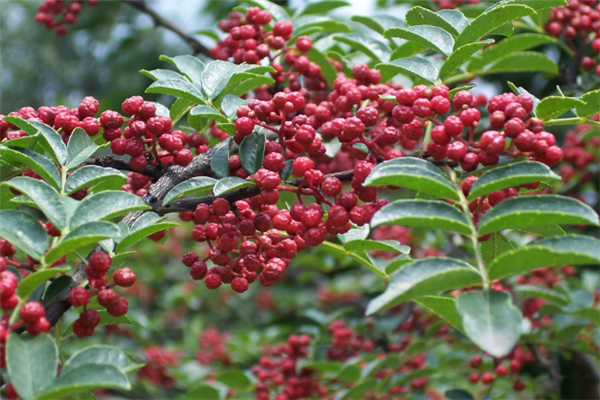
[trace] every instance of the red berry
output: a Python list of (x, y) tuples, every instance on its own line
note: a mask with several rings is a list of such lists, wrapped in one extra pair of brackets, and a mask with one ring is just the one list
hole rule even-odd
[[(482, 363), (482, 359), (479, 355), (472, 357), (470, 361), (470, 364), (472, 368), (478, 368), (480, 367)], [(464, 193), (464, 189), (463, 187), (463, 191)], [(466, 182), (465, 180), (463, 183)]]
[(77, 286), (72, 288), (71, 289), (68, 296), (68, 300), (73, 307), (79, 307), (89, 303), (89, 296), (88, 292), (85, 288)]
[(219, 287), (222, 283), (221, 276), (211, 272), (211, 273), (207, 274), (205, 280), (206, 287), (209, 289), (215, 289)]
[(121, 287), (130, 287), (135, 283), (136, 277), (135, 273), (131, 269), (127, 268), (120, 268), (114, 272), (113, 276), (113, 280), (115, 284)]
[(104, 273), (109, 270), (111, 265), (112, 261), (111, 257), (106, 253), (101, 251), (99, 251), (92, 254), (89, 259), (89, 267), (99, 273)]
[(505, 365), (501, 364), (495, 368), (496, 375), (500, 377), (507, 375), (508, 371), (507, 367)]
[(238, 293), (244, 293), (248, 288), (248, 280), (244, 278), (240, 277), (236, 277), (231, 283), (231, 286), (234, 291)]
[(300, 51), (304, 52), (308, 52), (312, 47), (312, 40), (310, 37), (306, 36), (301, 36), (297, 38), (296, 42), (296, 46)]
[(98, 294), (97, 296), (98, 302), (99, 304), (105, 307), (115, 304), (119, 301), (119, 297), (117, 293), (113, 290), (109, 288), (110, 289), (101, 289)]
[(198, 261), (194, 263), (193, 263), (190, 269), (190, 276), (191, 276), (193, 280), (203, 280), (206, 275), (208, 270), (206, 265), (207, 264), (202, 261)]
[(128, 309), (128, 302), (125, 298), (121, 297), (118, 297), (117, 302), (111, 304), (107, 306), (107, 312), (113, 316), (119, 316), (124, 315), (127, 313)]
[(476, 384), (479, 380), (479, 374), (477, 373), (471, 373), (468, 378), (469, 382), (473, 384)]
[(45, 312), (44, 306), (40, 303), (36, 301), (31, 301), (33, 302), (28, 302), (24, 304), (21, 308), (19, 313), (22, 320), (26, 322), (33, 322), (39, 319), (44, 316)]
[(487, 385), (491, 384), (494, 380), (494, 376), (489, 372), (484, 372), (481, 376), (481, 380), (483, 384)]
[(41, 317), (35, 321), (28, 324), (27, 329), (27, 331), (30, 335), (34, 336), (39, 334), (42, 333), (48, 332), (50, 328), (50, 324), (48, 320), (44, 317)]
[(520, 392), (524, 390), (525, 389), (525, 385), (522, 381), (518, 380), (513, 384), (513, 390), (516, 392)]
[(84, 328), (91, 329), (95, 328), (99, 323), (100, 321), (100, 316), (97, 310), (87, 309), (81, 313), (79, 319), (80, 323)]

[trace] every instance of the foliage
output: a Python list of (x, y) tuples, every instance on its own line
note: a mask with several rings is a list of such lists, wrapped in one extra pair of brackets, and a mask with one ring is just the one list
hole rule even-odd
[[(141, 70), (149, 80), (145, 93), (161, 96), (153, 103), (136, 93), (122, 102), (122, 112), (109, 110), (91, 95), (75, 107), (25, 107), (0, 118), (0, 363), (4, 393), (10, 399), (99, 398), (307, 399), (478, 398), (512, 396), (512, 391), (542, 398), (576, 398), (577, 377), (567, 375), (570, 368), (592, 372), (598, 359), (600, 241), (598, 237), (599, 69), (591, 57), (600, 53), (600, 6), (597, 1), (504, 1), (493, 4), (458, 5), (443, 1), (413, 3), (403, 20), (388, 14), (339, 18), (336, 13), (350, 2), (334, 0), (315, 1), (295, 10), (264, 0), (243, 0), (218, 26), (226, 35), (200, 32), (216, 41), (210, 50), (140, 2), (133, 6), (186, 41), (198, 55), (160, 56), (161, 66)], [(62, 35), (87, 3), (44, 1), (36, 21)], [(483, 93), (477, 87), (488, 81), (513, 92)], [(534, 76), (531, 82), (563, 82), (555, 88), (529, 86), (522, 74)]]

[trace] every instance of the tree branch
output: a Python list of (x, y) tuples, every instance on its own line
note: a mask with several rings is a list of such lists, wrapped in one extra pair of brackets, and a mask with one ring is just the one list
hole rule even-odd
[(134, 172), (151, 177), (156, 180), (160, 177), (162, 173), (160, 169), (152, 165), (148, 165), (144, 170), (140, 171), (136, 171), (132, 169), (126, 161), (120, 160), (111, 155), (108, 155), (102, 158), (96, 156), (92, 157), (85, 162), (85, 165), (94, 165), (103, 167), (108, 168), (106, 167), (114, 168), (120, 170), (130, 171)]
[(560, 394), (562, 378), (563, 378), (557, 365), (549, 360), (540, 350), (536, 344), (530, 343), (529, 342), (528, 346), (535, 358), (539, 366), (545, 370), (548, 374), (550, 378), (550, 382), (549, 386), (554, 393)]
[(208, 57), (211, 57), (209, 49), (194, 38), (186, 33), (170, 22), (166, 20), (159, 14), (147, 6), (145, 0), (122, 0), (120, 1), (150, 16), (156, 26), (160, 26), (174, 33), (186, 42), (191, 47), (195, 54), (202, 54)]

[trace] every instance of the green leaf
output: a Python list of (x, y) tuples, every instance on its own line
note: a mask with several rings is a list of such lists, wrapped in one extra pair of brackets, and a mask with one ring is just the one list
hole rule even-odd
[(285, 9), (278, 5), (272, 2), (265, 0), (241, 0), (241, 2), (246, 4), (268, 10), (272, 15), (273, 19), (277, 21), (290, 21), (291, 19), (289, 15)]
[[(305, 30), (310, 29), (316, 27), (322, 28), (322, 32), (328, 31), (347, 32), (351, 32), (351, 30), (346, 23), (321, 15), (306, 15), (308, 16), (303, 16), (294, 21), (294, 35), (296, 38), (300, 36), (298, 32), (302, 33)], [(291, 39), (295, 41), (295, 38)]]
[(375, 251), (373, 250), (390, 251), (405, 254), (409, 254), (410, 250), (409, 246), (402, 245), (396, 240), (378, 240), (360, 239), (358, 240), (354, 240), (348, 241), (344, 243), (344, 247), (346, 250), (359, 251)]
[(375, 227), (383, 225), (390, 225), (413, 226), (436, 228), (461, 233), (466, 235), (470, 234), (471, 230), (466, 219), (463, 214), (454, 207), (442, 201), (422, 200), (397, 200), (385, 206), (374, 214), (371, 223), (371, 227)]
[(347, 364), (349, 365), (344, 366), (336, 378), (342, 381), (347, 382), (355, 382), (360, 379), (360, 375), (361, 369), (357, 365), (351, 364)]
[(414, 299), (414, 301), (437, 315), (449, 324), (454, 328), (461, 332), (463, 332), (462, 324), (457, 309), (456, 311), (455, 299), (447, 296), (425, 296)]
[(565, 224), (581, 224), (598, 226), (600, 222), (597, 214), (590, 207), (576, 199), (557, 195), (527, 195), (529, 196), (513, 197), (505, 200), (482, 216), (478, 224), (478, 230), (481, 235), (507, 229), (512, 229), (538, 225)]
[(392, 276), (384, 292), (369, 302), (366, 313), (370, 315), (382, 310), (423, 296), (434, 295), (440, 292), (474, 285), (481, 284), (481, 277), (476, 269), (469, 264), (458, 259), (433, 257), (413, 261), (404, 265), (397, 273)]
[(221, 122), (229, 122), (229, 119), (220, 113), (218, 110), (211, 106), (205, 105), (198, 105), (191, 109), (190, 115), (196, 117), (208, 118), (210, 120), (215, 120)]
[(97, 389), (114, 389), (131, 390), (131, 385), (127, 377), (115, 366), (103, 364), (88, 364), (86, 367), (79, 370), (71, 370), (63, 373), (55, 380), (51, 386), (46, 389), (42, 395), (36, 398), (36, 400), (49, 400)]
[(238, 66), (232, 63), (218, 60), (219, 61), (214, 61), (206, 65), (201, 78), (202, 90), (207, 97), (211, 100), (213, 100), (217, 98), (225, 88), (234, 74), (238, 71)]
[(155, 81), (167, 80), (180, 80), (185, 81), (185, 77), (182, 75), (174, 71), (163, 69), (157, 69), (150, 71), (143, 69), (139, 72), (149, 78)]
[(600, 109), (600, 90), (596, 90), (585, 93), (578, 99), (586, 103), (585, 104), (576, 106), (576, 112), (579, 117), (588, 117), (598, 113)]
[(544, 54), (532, 51), (521, 51), (508, 54), (500, 58), (487, 69), (478, 71), (472, 71), (477, 75), (513, 72), (542, 72), (553, 75), (558, 75), (558, 67), (555, 61), (554, 61)]
[(544, 98), (543, 98), (537, 106), (535, 110), (537, 117), (545, 121), (557, 117), (578, 106), (587, 104), (582, 100), (568, 97), (554, 96), (549, 96)]
[(256, 129), (252, 133), (244, 138), (241, 143), (239, 149), (239, 155), (242, 168), (249, 174), (255, 174), (262, 166), (264, 157), (266, 138), (265, 134)]
[(56, 189), (60, 189), (60, 181), (61, 183), (59, 172), (55, 164), (45, 157), (33, 151), (27, 149), (13, 148), (4, 146), (0, 146), (0, 158), (5, 162), (15, 165), (23, 164), (35, 172)]
[(201, 75), (205, 67), (205, 63), (199, 59), (195, 57), (190, 55), (186, 55), (178, 56), (172, 58), (164, 55), (162, 55), (158, 58), (162, 61), (170, 62), (174, 66), (191, 81), (197, 83), (201, 83)]
[(538, 11), (544, 9), (568, 5), (568, 2), (565, 0), (504, 0), (490, 6), (487, 10), (490, 10), (496, 7), (506, 4), (522, 4), (530, 7)]
[(221, 398), (218, 390), (208, 385), (198, 385), (200, 386), (193, 387), (186, 393), (185, 398), (191, 399), (214, 400), (220, 400)]
[(40, 334), (32, 338), (21, 338), (17, 333), (11, 333), (8, 338), (6, 345), (6, 360), (8, 375), (11, 382), (21, 398), (25, 400), (31, 400), (43, 393), (46, 388), (51, 385), (56, 375), (58, 364), (58, 349), (49, 335), (45, 333)]
[(482, 41), (471, 43), (462, 46), (454, 51), (446, 60), (440, 69), (439, 74), (439, 79), (444, 80), (464, 63), (468, 60), (473, 59), (472, 55), (479, 50), (484, 47), (495, 42), (491, 39)]
[(117, 184), (124, 184), (127, 179), (126, 175), (115, 169), (109, 167), (92, 166), (84, 166), (76, 170), (66, 179), (65, 192), (69, 194), (73, 193), (85, 187), (90, 187), (99, 183), (107, 183), (109, 182)]
[(94, 143), (83, 129), (78, 127), (71, 134), (67, 147), (67, 151), (66, 166), (67, 170), (71, 170), (77, 167), (95, 153), (100, 147)]
[(171, 106), (168, 115), (174, 123), (175, 124), (188, 113), (194, 106), (196, 103), (184, 98), (177, 98), (175, 102)]
[(542, 237), (566, 236), (566, 232), (558, 225), (544, 225), (540, 226), (534, 226), (521, 228), (516, 230), (523, 232), (530, 233)]
[(101, 240), (117, 238), (120, 234), (118, 227), (113, 223), (102, 221), (96, 221), (83, 224), (67, 234), (46, 254), (45, 259), (47, 263), (52, 263), (61, 257), (79, 248), (100, 242)]
[(454, 389), (452, 390), (446, 390), (445, 395), (446, 399), (451, 400), (475, 400), (473, 396), (468, 392), (460, 389)]
[(306, 53), (309, 58), (309, 60), (315, 63), (321, 67), (321, 71), (323, 76), (331, 88), (333, 86), (333, 82), (337, 77), (337, 71), (333, 65), (326, 56), (314, 47)]
[(247, 105), (249, 103), (249, 99), (244, 100), (237, 96), (230, 94), (226, 94), (221, 102), (221, 108), (223, 112), (228, 119), (233, 121), (233, 120), (237, 119), (236, 113), (238, 108), (243, 105)]
[(17, 294), (22, 298), (26, 299), (38, 286), (54, 276), (59, 273), (68, 271), (71, 267), (62, 267), (60, 268), (53, 268), (41, 270), (32, 273), (22, 280), (19, 284), (17, 288)]
[(12, 210), (0, 210), (0, 236), (10, 242), (17, 248), (38, 261), (43, 257), (49, 242), (49, 236), (38, 220), (31, 215), (22, 211)]
[(507, 251), (514, 250), (514, 245), (507, 239), (499, 233), (493, 233), (489, 239), (489, 240), (479, 243), (480, 249), (483, 259), (486, 263), (488, 265), (501, 254)]
[(508, 22), (528, 15), (535, 14), (535, 10), (533, 8), (523, 5), (512, 4), (496, 7), (483, 13), (469, 23), (460, 34), (456, 40), (455, 48), (458, 48), (466, 44), (474, 42)]
[(427, 48), (432, 49), (446, 56), (451, 55), (454, 44), (454, 40), (448, 32), (441, 28), (429, 25), (418, 25), (405, 28), (399, 28), (397, 27), (388, 29), (385, 31), (383, 36), (387, 38), (400, 38), (417, 43)]
[(343, 7), (352, 5), (347, 1), (343, 0), (324, 0), (311, 3), (307, 4), (298, 14), (299, 16), (303, 15), (314, 14), (320, 14), (322, 15), (332, 10)]
[(182, 197), (193, 196), (198, 196), (210, 193), (210, 189), (216, 184), (217, 180), (209, 177), (194, 177), (177, 185), (167, 193), (163, 200), (162, 204), (166, 205)]
[(600, 326), (600, 311), (598, 308), (594, 307), (590, 307), (588, 308), (584, 308), (579, 310), (572, 313), (573, 315), (587, 319), (593, 323), (597, 326)]
[(235, 370), (230, 370), (219, 373), (215, 378), (215, 380), (224, 384), (230, 388), (237, 390), (242, 390), (247, 389), (251, 382), (250, 380), (243, 372)]
[(120, 191), (107, 191), (90, 195), (82, 200), (74, 211), (69, 222), (69, 228), (74, 229), (88, 222), (96, 221), (113, 218), (134, 211), (144, 210), (151, 208), (145, 204), (143, 200), (137, 196), (132, 194)]
[(74, 353), (66, 362), (63, 366), (61, 373), (65, 373), (82, 368), (86, 368), (91, 364), (101, 364), (112, 365), (124, 373), (128, 373), (137, 368), (138, 364), (134, 363), (130, 357), (126, 352), (116, 347), (105, 345), (91, 345), (93, 346), (86, 347)]
[(355, 15), (350, 18), (351, 21), (359, 22), (367, 27), (383, 36), (384, 30), (395, 27), (407, 27), (406, 23), (401, 19), (390, 15), (379, 14), (370, 16), (368, 15)]
[(161, 80), (153, 83), (146, 89), (145, 93), (156, 93), (174, 96), (176, 97), (185, 99), (197, 104), (205, 104), (205, 100), (200, 89), (198, 84), (193, 83), (181, 80), (169, 79)]
[(458, 92), (464, 90), (468, 90), (472, 88), (478, 86), (475, 84), (468, 84), (466, 85), (460, 86), (453, 89), (449, 91), (449, 96), (450, 102)]
[(235, 124), (233, 123), (217, 123), (216, 126), (217, 128), (222, 130), (227, 133), (231, 135), (234, 135), (236, 131), (235, 128)]
[[(179, 225), (175, 222), (161, 222), (166, 218), (160, 217), (155, 213), (149, 212), (146, 213), (136, 220), (129, 230), (128, 234), (120, 238), (119, 242), (115, 249), (115, 252), (120, 252), (138, 242), (155, 233)], [(197, 179), (196, 177), (191, 179)]]
[(53, 188), (43, 181), (28, 177), (20, 176), (3, 183), (27, 195), (44, 214), (57, 230), (62, 231), (66, 224), (67, 214), (60, 195)]
[(229, 158), (229, 146), (230, 138), (228, 138), (224, 144), (215, 151), (211, 160), (211, 169), (217, 177), (222, 178), (229, 176), (229, 166), (228, 162)]
[(246, 187), (254, 186), (254, 182), (237, 177), (225, 177), (217, 182), (213, 188), (213, 194), (216, 196), (220, 196), (227, 193)]
[(428, 61), (422, 58), (416, 57), (410, 57), (393, 60), (388, 63), (382, 63), (375, 65), (375, 68), (383, 72), (388, 72), (394, 75), (401, 74), (414, 78), (414, 77), (423, 79), (429, 82), (434, 83), (438, 78), (438, 71), (436, 67)]
[(359, 399), (369, 391), (373, 389), (379, 382), (375, 379), (368, 379), (358, 384), (343, 394), (343, 397), (338, 397), (335, 399)]
[[(276, 82), (272, 77), (255, 74), (248, 73), (244, 73), (245, 78), (234, 83), (232, 78), (232, 80), (222, 92), (221, 95), (226, 94), (230, 94), (234, 95), (239, 96), (246, 94), (255, 89), (265, 84), (270, 85)], [(217, 104), (218, 100), (214, 103)]]
[(486, 49), (479, 55), (471, 58), (467, 68), (468, 72), (479, 70), (488, 65), (495, 62), (499, 59), (508, 54), (550, 43), (554, 43), (558, 40), (550, 36), (544, 34), (530, 33), (525, 33), (513, 36), (500, 41)]
[(359, 51), (366, 55), (373, 60), (379, 62), (388, 59), (391, 50), (387, 45), (363, 33), (353, 32), (354, 33), (333, 36), (333, 40), (335, 40), (350, 45), (354, 50)]
[(570, 300), (563, 294), (548, 288), (542, 286), (534, 285), (519, 285), (514, 287), (514, 291), (515, 291), (529, 297), (529, 296), (544, 299), (560, 305), (565, 306), (569, 304)]
[(422, 25), (431, 25), (440, 27), (454, 36), (458, 36), (469, 23), (468, 19), (458, 10), (444, 10), (437, 12), (433, 12), (432, 10), (419, 6), (414, 6), (406, 14), (406, 23), (411, 26)]
[(49, 153), (54, 162), (60, 165), (65, 165), (67, 154), (67, 149), (60, 134), (48, 125), (37, 121), (27, 120), (18, 117), (10, 116), (4, 116), (3, 120), (15, 125), (26, 132), (31, 136), (35, 135), (39, 132), (43, 141), (45, 150)]
[(488, 266), (488, 272), (490, 279), (502, 279), (519, 274), (523, 274), (537, 268), (565, 265), (597, 265), (600, 261), (600, 240), (591, 236), (575, 235), (568, 235), (537, 240), (517, 249), (503, 253)]
[(484, 172), (473, 185), (469, 193), (468, 200), (471, 201), (479, 197), (485, 196), (495, 191), (535, 182), (551, 180), (561, 180), (560, 176), (556, 175), (548, 166), (539, 162), (529, 161), (506, 164)]
[(42, 298), (42, 302), (45, 306), (47, 305), (60, 295), (65, 294), (69, 291), (72, 286), (77, 286), (77, 284), (71, 276), (65, 275), (56, 278), (48, 285)]
[(403, 187), (417, 191), (424, 192), (448, 199), (459, 200), (456, 190), (441, 171), (431, 163), (427, 161), (413, 157), (406, 157), (389, 160), (377, 165), (372, 171), (365, 181), (364, 186), (378, 186), (387, 185)]
[(506, 292), (487, 290), (489, 291), (468, 292), (460, 294), (456, 299), (456, 306), (461, 318), (465, 333), (475, 344), (492, 356), (500, 358), (510, 353), (519, 339), (522, 319), (521, 311), (513, 305), (510, 294)]

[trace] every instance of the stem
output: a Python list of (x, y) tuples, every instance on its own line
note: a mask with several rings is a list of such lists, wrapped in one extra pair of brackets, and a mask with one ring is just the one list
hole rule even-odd
[(428, 121), (427, 122), (427, 126), (424, 138), (422, 143), (422, 147), (421, 154), (425, 154), (427, 150), (428, 145), (431, 141), (431, 132), (433, 128), (433, 124), (431, 120), (430, 120)]
[(53, 329), (54, 329), (55, 335), (55, 339), (59, 353), (61, 361), (61, 365), (63, 365), (63, 367), (65, 363), (65, 359), (62, 346), (62, 340), (59, 327), (59, 323), (57, 322)]
[(544, 122), (544, 126), (551, 126), (572, 125), (588, 125), (596, 127), (600, 127), (600, 122), (595, 121), (584, 117), (581, 118), (577, 117), (573, 117), (569, 118), (562, 118), (552, 119), (548, 121)]
[(446, 170), (455, 188), (456, 192), (460, 199), (459, 203), (468, 222), (471, 232), (470, 236), (478, 268), (483, 281), (483, 286), (485, 290), (489, 289), (489, 279), (486, 267), (484, 264), (479, 245), (478, 234), (477, 228), (471, 216), (469, 208), (469, 202), (463, 193), (459, 183), (458, 183), (455, 171), (446, 165)]
[(380, 270), (372, 263), (367, 259), (352, 251), (347, 250), (341, 246), (328, 241), (324, 241), (321, 245), (336, 252), (340, 254), (348, 256), (359, 262), (364, 265), (373, 272), (381, 278), (386, 281), (389, 279), (388, 275)]
[(62, 169), (61, 167), (61, 175), (60, 194), (61, 196), (65, 196), (66, 195), (65, 191), (67, 175), (67, 170), (64, 166)]
[(444, 84), (449, 85), (473, 78), (476, 75), (472, 73), (463, 73), (450, 77), (445, 80)]

